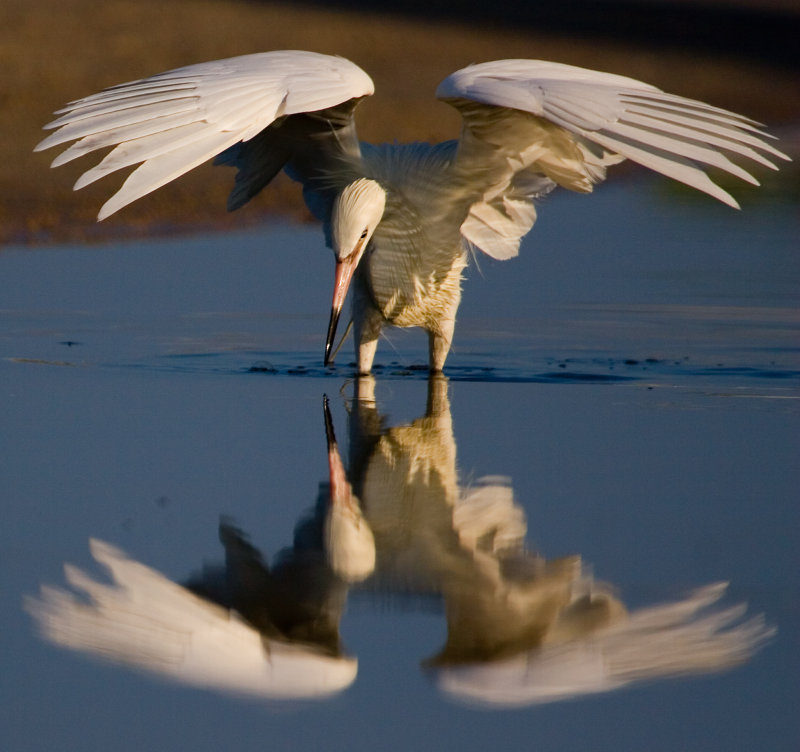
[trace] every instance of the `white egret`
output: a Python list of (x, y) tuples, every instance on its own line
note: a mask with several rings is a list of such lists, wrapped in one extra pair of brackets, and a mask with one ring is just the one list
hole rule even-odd
[(423, 327), (429, 334), (430, 370), (441, 371), (451, 345), (464, 270), (471, 247), (500, 260), (516, 256), (521, 239), (536, 219), (535, 201), (558, 185), (585, 193), (605, 177), (606, 167), (627, 158), (737, 207), (735, 199), (707, 176), (704, 166), (716, 167), (752, 184), (759, 182), (726, 155), (735, 155), (777, 170), (770, 158), (789, 159), (765, 140), (771, 137), (750, 119), (701, 102), (676, 96), (631, 78), (538, 60), (502, 60), (469, 66), (450, 75), (439, 86), (435, 95), (459, 110), (464, 120), (460, 138), (438, 144), (372, 145), (358, 142), (354, 121), (356, 104), (375, 90), (369, 75), (347, 59), (303, 51), (275, 51), (192, 65), (113, 87), (68, 104), (46, 128), (56, 130), (36, 150), (76, 141), (53, 161), (53, 167), (103, 147), (114, 146), (101, 162), (78, 178), (76, 190), (115, 170), (140, 164), (98, 214), (100, 220), (211, 158), (239, 169), (227, 208), (240, 208), (282, 171), (301, 183), (306, 204), (322, 224), (336, 259), (335, 284), (324, 359), (327, 366), (341, 308), (353, 279), (353, 320), (358, 372), (370, 372), (381, 330), (386, 325)]

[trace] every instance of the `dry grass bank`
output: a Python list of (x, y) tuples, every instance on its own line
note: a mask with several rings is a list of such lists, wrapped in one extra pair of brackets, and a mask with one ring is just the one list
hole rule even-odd
[(248, 207), (231, 216), (223, 209), (233, 172), (205, 166), (127, 208), (98, 226), (93, 222), (96, 211), (124, 176), (107, 178), (75, 194), (70, 187), (91, 158), (50, 171), (47, 166), (57, 151), (35, 154), (30, 151), (43, 135), (40, 128), (63, 103), (111, 85), (193, 62), (274, 49), (297, 48), (344, 55), (365, 68), (376, 82), (377, 95), (364, 103), (359, 112), (359, 133), (365, 140), (438, 140), (456, 135), (459, 117), (447, 106), (434, 100), (432, 94), (439, 81), (450, 72), (468, 63), (506, 57), (544, 58), (622, 73), (646, 80), (667, 89), (738, 110), (774, 125), (800, 123), (800, 85), (795, 74), (730, 58), (700, 58), (676, 52), (650, 51), (633, 46), (453, 24), (394, 19), (367, 12), (326, 11), (281, 4), (255, 4), (233, 0), (33, 0), (3, 0), (0, 19), (0, 243), (117, 236), (140, 232), (166, 233), (190, 224), (233, 225), (259, 221), (266, 212), (279, 211), (304, 216), (296, 187), (285, 183), (269, 188)]

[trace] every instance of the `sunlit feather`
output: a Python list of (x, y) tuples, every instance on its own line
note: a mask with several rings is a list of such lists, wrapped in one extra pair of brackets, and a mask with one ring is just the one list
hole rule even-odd
[[(766, 139), (773, 138), (751, 119), (705, 103), (671, 94), (629, 77), (539, 60), (502, 60), (468, 66), (443, 79), (435, 94), (462, 112), (461, 139), (431, 146), (427, 144), (369, 146), (358, 142), (354, 119), (355, 106), (375, 89), (364, 70), (344, 58), (301, 51), (275, 51), (187, 66), (111, 88), (69, 103), (46, 128), (54, 131), (36, 147), (37, 151), (74, 141), (53, 163), (54, 167), (108, 146), (113, 149), (76, 181), (76, 190), (118, 170), (138, 165), (97, 215), (100, 220), (210, 159), (238, 168), (228, 205), (231, 210), (246, 204), (282, 170), (301, 183), (307, 206), (323, 223), (326, 238), (339, 258), (352, 260), (335, 305), (340, 305), (351, 279), (355, 280), (353, 319), (359, 372), (370, 371), (381, 329), (387, 324), (424, 327), (430, 338), (430, 369), (441, 371), (452, 342), (462, 274), (472, 248), (498, 259), (512, 258), (537, 219), (536, 201), (558, 185), (584, 194), (605, 178), (607, 167), (627, 159), (694, 188), (738, 209), (737, 200), (705, 171), (712, 167), (756, 186), (759, 182), (739, 161), (776, 169), (773, 159), (789, 159)], [(339, 311), (332, 313), (325, 359), (327, 364)], [(374, 189), (368, 193), (352, 189), (363, 180)], [(354, 198), (349, 203), (338, 200), (348, 190)]]

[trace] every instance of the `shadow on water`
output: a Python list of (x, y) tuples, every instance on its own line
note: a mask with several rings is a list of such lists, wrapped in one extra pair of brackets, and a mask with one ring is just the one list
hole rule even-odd
[(355, 381), (355, 399), (347, 402), (349, 459), (345, 467), (325, 397), (324, 420), (330, 477), (320, 485), (315, 506), (296, 524), (293, 543), (267, 561), (229, 518), (221, 521), (218, 535), (225, 551), (224, 564), (206, 567), (179, 585), (107, 543), (91, 540), (92, 556), (109, 571), (112, 581), (104, 585), (70, 564), (64, 568), (73, 591), (47, 586), (25, 603), (45, 637), (56, 644), (185, 684), (270, 699), (326, 698), (345, 690), (358, 678), (358, 645), (345, 647), (339, 631), (349, 593), (357, 591), (368, 604), (399, 597), (412, 605), (433, 602), (446, 621), (447, 635), (443, 648), (420, 663), (440, 691), (451, 699), (495, 707), (522, 706), (605, 692), (645, 680), (718, 671), (746, 662), (775, 632), (760, 616), (746, 616), (745, 605), (721, 606), (725, 584), (704, 586), (675, 601), (629, 610), (612, 586), (595, 580), (578, 554), (548, 560), (526, 546), (527, 522), (508, 479), (491, 475), (465, 485), (459, 479), (447, 379), (430, 378), (424, 415), (410, 422), (390, 427), (375, 398), (372, 377)]

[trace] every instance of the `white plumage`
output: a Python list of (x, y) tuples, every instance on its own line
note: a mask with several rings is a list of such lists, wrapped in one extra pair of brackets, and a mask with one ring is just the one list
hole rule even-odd
[[(432, 146), (426, 144), (370, 146), (358, 143), (353, 116), (357, 103), (375, 90), (369, 75), (347, 59), (303, 51), (277, 51), (193, 65), (111, 88), (68, 104), (46, 128), (55, 130), (36, 150), (75, 141), (52, 162), (54, 167), (101, 148), (114, 147), (98, 164), (78, 178), (76, 190), (115, 170), (138, 164), (118, 192), (100, 208), (99, 220), (210, 159), (239, 168), (228, 208), (241, 207), (282, 170), (303, 184), (307, 205), (322, 222), (337, 259), (337, 278), (325, 357), (328, 362), (339, 313), (351, 279), (355, 280), (353, 318), (359, 372), (370, 371), (381, 329), (387, 324), (424, 327), (429, 333), (431, 370), (441, 370), (450, 347), (460, 295), (460, 281), (470, 245), (500, 260), (512, 257), (536, 219), (535, 201), (558, 185), (585, 193), (605, 177), (606, 168), (627, 158), (708, 194), (735, 208), (736, 200), (706, 174), (706, 167), (718, 168), (754, 185), (759, 181), (730, 157), (777, 169), (773, 159), (789, 159), (766, 140), (771, 137), (752, 120), (710, 105), (663, 92), (656, 87), (622, 76), (537, 60), (503, 60), (468, 66), (444, 79), (436, 96), (457, 108), (463, 116), (461, 139)], [(337, 198), (350, 184), (364, 180), (377, 183), (341, 217)]]
[(244, 695), (274, 699), (324, 698), (341, 692), (356, 680), (358, 660), (343, 656), (332, 656), (307, 644), (267, 638), (233, 612), (200, 597), (148, 567), (127, 557), (122, 551), (102, 541), (91, 540), (92, 556), (108, 570), (114, 582), (104, 585), (70, 564), (64, 567), (69, 584), (84, 597), (64, 589), (43, 586), (40, 598), (26, 598), (26, 608), (35, 618), (44, 636), (51, 642), (107, 660), (149, 672), (180, 683)]
[(746, 606), (718, 607), (728, 585), (721, 583), (700, 588), (688, 594), (686, 598), (632, 611), (617, 622), (567, 641), (546, 643), (537, 650), (527, 650), (498, 661), (465, 663), (440, 668), (436, 677), (439, 688), (455, 700), (493, 707), (519, 707), (568, 699), (590, 694), (605, 693), (641, 681), (722, 671), (745, 662), (776, 634), (774, 628), (767, 626), (760, 615), (745, 618)]
[(248, 141), (280, 117), (332, 107), (350, 99), (374, 93), (373, 81), (358, 67), (343, 59), (309, 52), (285, 51), (256, 54), (188, 66), (111, 88), (73, 102), (56, 113), (62, 116), (44, 127), (59, 129), (35, 147), (37, 151), (69, 141), (80, 139), (53, 161), (54, 167), (100, 148), (117, 145), (97, 166), (83, 174), (74, 187), (78, 189), (111, 172), (139, 163), (143, 163), (99, 212), (100, 221), (126, 205), (214, 157), (236, 142)]

